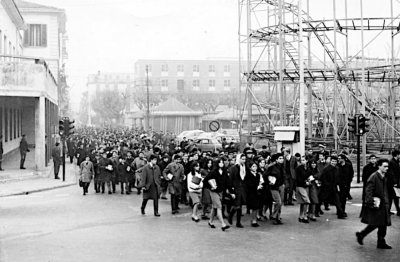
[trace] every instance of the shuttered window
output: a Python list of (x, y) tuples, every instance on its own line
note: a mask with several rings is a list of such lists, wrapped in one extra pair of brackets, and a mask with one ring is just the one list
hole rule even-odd
[(25, 30), (24, 35), (24, 46), (28, 46), (45, 47), (47, 46), (47, 25), (45, 24), (29, 24), (27, 30)]

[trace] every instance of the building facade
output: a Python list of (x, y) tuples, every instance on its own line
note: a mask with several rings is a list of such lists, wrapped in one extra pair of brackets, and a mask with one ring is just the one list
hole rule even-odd
[[(96, 113), (96, 107), (95, 103), (98, 103), (102, 93), (107, 92), (117, 94), (114, 98), (121, 103), (123, 103), (123, 112), (130, 111), (129, 98), (133, 93), (130, 89), (134, 88), (134, 75), (127, 73), (103, 73), (99, 71), (97, 74), (90, 74), (87, 79), (87, 105), (88, 123), (89, 125), (96, 124), (100, 124), (99, 121), (103, 121), (100, 115)], [(124, 117), (118, 124), (124, 124), (126, 120)]]
[(19, 149), (19, 143), (23, 134), (27, 135), (27, 140), (29, 144), (33, 149), (35, 153), (35, 169), (40, 171), (44, 169), (49, 162), (51, 155), (49, 148), (54, 144), (57, 132), (58, 112), (58, 90), (56, 80), (50, 68), (49, 64), (43, 60), (38, 58), (30, 58), (23, 56), (24, 52), (23, 41), (23, 32), (27, 27), (23, 17), (14, 0), (1, 0), (0, 17), (1, 46), (0, 61), (0, 131), (4, 148), (4, 161), (7, 161), (7, 157)]

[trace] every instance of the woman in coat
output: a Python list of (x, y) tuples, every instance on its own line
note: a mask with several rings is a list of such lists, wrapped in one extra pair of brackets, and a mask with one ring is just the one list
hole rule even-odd
[(301, 165), (297, 167), (296, 167), (295, 171), (296, 177), (296, 197), (297, 201), (300, 205), (300, 209), (298, 221), (304, 223), (309, 223), (307, 216), (308, 206), (310, 203), (309, 194), (310, 176), (306, 158), (303, 155), (301, 158)]
[(99, 176), (99, 180), (98, 180), (101, 184), (101, 189), (103, 194), (105, 190), (105, 184), (107, 185), (108, 193), (108, 194), (112, 194), (111, 187), (111, 181), (113, 170), (111, 159), (107, 158), (107, 152), (102, 152), (101, 157), (98, 164), (100, 174)]
[[(201, 218), (204, 220), (210, 219), (209, 218), (207, 215), (208, 211), (209, 213), (210, 208), (209, 208), (212, 203), (210, 194), (210, 190), (206, 187), (203, 187), (202, 190), (201, 202), (202, 204), (202, 214)], [(206, 159), (205, 162), (203, 159), (204, 166), (201, 168), (200, 172), (203, 179), (210, 173), (211, 173), (213, 167), (213, 163), (212, 159)]]
[(86, 155), (85, 159), (86, 160), (82, 162), (80, 166), (80, 180), (82, 181), (83, 185), (83, 195), (87, 195), (85, 194), (88, 193), (88, 188), (92, 179), (93, 178), (95, 174), (94, 170), (94, 166), (90, 159), (89, 155)]
[(160, 215), (158, 212), (158, 200), (161, 194), (161, 184), (160, 180), (161, 172), (159, 168), (156, 163), (158, 159), (156, 155), (151, 155), (149, 159), (151, 161), (143, 167), (142, 177), (143, 181), (142, 182), (144, 186), (143, 190), (143, 199), (141, 207), (141, 212), (144, 216), (145, 212), (145, 208), (147, 203), (149, 199), (153, 199), (154, 216), (159, 217)]
[(216, 161), (216, 166), (214, 170), (210, 172), (204, 180), (204, 186), (210, 190), (210, 194), (212, 202), (212, 208), (210, 216), (210, 219), (208, 224), (210, 228), (215, 228), (215, 225), (213, 224), (214, 216), (217, 216), (221, 223), (221, 228), (223, 232), (230, 227), (225, 223), (222, 214), (222, 197), (223, 193), (227, 190), (228, 184), (228, 176), (225, 168), (224, 161), (221, 159), (216, 160)]
[(249, 169), (245, 181), (246, 186), (247, 190), (247, 207), (252, 211), (251, 216), (252, 217), (251, 224), (252, 227), (258, 227), (259, 225), (257, 222), (257, 215), (259, 211), (262, 207), (262, 200), (261, 191), (263, 187), (264, 181), (260, 172), (258, 172), (258, 165), (254, 162), (249, 164)]
[(195, 222), (199, 222), (200, 220), (198, 217), (198, 207), (200, 203), (201, 198), (201, 194), (203, 186), (203, 179), (200, 173), (200, 164), (196, 161), (194, 161), (191, 165), (191, 170), (187, 175), (187, 184), (189, 195), (193, 204), (192, 219)]
[(312, 160), (308, 162), (309, 168), (309, 175), (312, 176), (313, 180), (310, 184), (309, 189), (309, 193), (310, 203), (308, 215), (310, 220), (312, 221), (316, 221), (316, 217), (319, 217), (321, 207), (319, 203), (319, 198), (318, 198), (320, 182), (319, 183), (320, 175), (320, 174), (317, 167), (317, 162), (314, 160)]
[(388, 179), (386, 176), (389, 165), (389, 161), (386, 159), (381, 159), (377, 161), (378, 170), (370, 176), (367, 182), (366, 190), (362, 210), (362, 217), (361, 222), (367, 224), (366, 228), (360, 232), (356, 233), (357, 240), (360, 245), (363, 245), (363, 239), (370, 233), (378, 227), (378, 235), (377, 248), (384, 249), (389, 249), (393, 248), (386, 243), (385, 238), (387, 230), (387, 226), (391, 225), (388, 185)]

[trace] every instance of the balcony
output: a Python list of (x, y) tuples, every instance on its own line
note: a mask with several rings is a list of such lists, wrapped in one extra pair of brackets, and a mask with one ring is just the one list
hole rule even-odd
[(0, 56), (1, 61), (0, 62), (0, 96), (25, 97), (38, 97), (43, 96), (57, 103), (58, 99), (58, 90), (56, 81), (49, 68), (46, 62), (40, 59), (22, 57)]

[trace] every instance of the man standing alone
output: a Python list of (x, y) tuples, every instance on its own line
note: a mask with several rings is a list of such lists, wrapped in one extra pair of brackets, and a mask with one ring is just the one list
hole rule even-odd
[(55, 179), (60, 179), (58, 175), (59, 173), (60, 166), (62, 162), (61, 153), (60, 143), (58, 142), (56, 142), (55, 146), (52, 150), (52, 155), (54, 166), (54, 175)]
[(149, 199), (153, 199), (154, 211), (154, 216), (159, 217), (160, 215), (158, 212), (158, 200), (161, 193), (160, 179), (161, 173), (160, 169), (156, 164), (158, 159), (156, 155), (150, 155), (150, 162), (144, 166), (142, 176), (144, 188), (143, 195), (143, 201), (141, 207), (141, 212), (144, 216), (145, 212), (145, 208), (147, 203)]
[(2, 169), (3, 151), (3, 145), (2, 141), (3, 137), (1, 133), (0, 135), (0, 171), (4, 171), (4, 169)]
[(386, 243), (385, 238), (387, 231), (387, 226), (391, 226), (391, 220), (389, 212), (388, 178), (386, 176), (389, 166), (389, 161), (386, 159), (381, 159), (377, 161), (378, 170), (370, 176), (367, 183), (365, 195), (365, 199), (363, 203), (362, 212), (362, 217), (361, 222), (367, 224), (366, 228), (360, 232), (356, 232), (357, 242), (361, 245), (363, 245), (363, 239), (370, 233), (378, 227), (378, 235), (377, 248), (382, 249), (389, 249), (393, 248)]
[(28, 145), (25, 134), (23, 134), (20, 142), (20, 146), (19, 146), (21, 158), (20, 163), (20, 169), (27, 169), (24, 166), (25, 161), (26, 157), (26, 153), (29, 152)]

